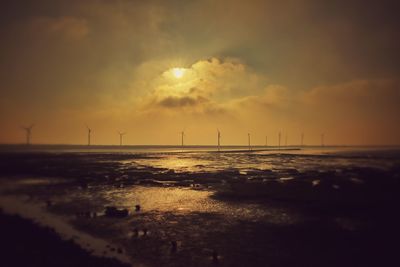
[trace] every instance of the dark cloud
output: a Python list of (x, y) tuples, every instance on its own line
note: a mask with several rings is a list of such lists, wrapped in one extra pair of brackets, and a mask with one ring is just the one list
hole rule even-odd
[(175, 108), (188, 107), (186, 106), (192, 107), (200, 105), (208, 102), (210, 101), (206, 98), (200, 96), (196, 97), (192, 97), (186, 96), (180, 97), (168, 96), (158, 101), (156, 104), (162, 107), (171, 108)]

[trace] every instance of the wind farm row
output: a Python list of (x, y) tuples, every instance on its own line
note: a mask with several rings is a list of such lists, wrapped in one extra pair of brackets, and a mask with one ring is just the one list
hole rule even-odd
[[(261, 146), (265, 147), (271, 146), (280, 148), (289, 146), (288, 143), (288, 136), (289, 135), (285, 134), (284, 139), (284, 144), (282, 141), (282, 133), (279, 131), (277, 135), (277, 142), (274, 146), (268, 143), (268, 136), (265, 136), (265, 144)], [(22, 126), (21, 128), (25, 131), (26, 137), (26, 145), (32, 145), (32, 130), (35, 125), (36, 124), (32, 124), (28, 126)], [(87, 146), (92, 146), (92, 139), (93, 129), (86, 125), (85, 124), (87, 132)], [(123, 138), (128, 132), (115, 131), (119, 138), (119, 146), (124, 146)], [(185, 139), (186, 135), (185, 130), (181, 130), (183, 131), (179, 132), (181, 140), (180, 146), (183, 147), (187, 146)], [(217, 128), (217, 140), (216, 145), (219, 152), (221, 149), (221, 131)], [(305, 136), (304, 133), (301, 133), (300, 138), (300, 142), (295, 145), (289, 145), (292, 146), (296, 146), (301, 147), (305, 146), (304, 139)], [(252, 150), (251, 135), (250, 133), (247, 133), (247, 144), (248, 150)], [(320, 141), (321, 141), (320, 145), (321, 147), (325, 146), (325, 140), (324, 142), (325, 135), (323, 132), (320, 136)], [(256, 145), (259, 147), (261, 145)]]

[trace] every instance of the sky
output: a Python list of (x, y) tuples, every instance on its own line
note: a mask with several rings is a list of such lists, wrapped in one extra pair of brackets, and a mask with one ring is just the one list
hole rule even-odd
[(35, 125), (32, 131), (32, 143), (67, 144), (85, 144), (87, 140), (87, 124), (92, 130), (92, 143), (100, 145), (119, 144), (118, 131), (126, 132), (124, 144), (180, 144), (180, 131), (185, 130), (185, 143), (189, 145), (204, 145), (217, 143), (217, 128), (221, 133), (221, 145), (247, 144), (247, 134), (251, 133), (252, 144), (264, 145), (267, 137), (268, 145), (277, 145), (279, 131), (290, 145), (298, 145), (303, 132), (305, 145), (319, 145), (323, 133), (326, 145), (387, 145), (400, 144), (400, 36), (397, 31), (400, 21), (398, 1), (372, 1), (350, 0), (346, 1), (288, 0), (229, 0), (95, 0), (89, 1), (65, 0), (4, 0), (0, 12), (0, 143), (24, 143), (25, 133), (21, 126)]

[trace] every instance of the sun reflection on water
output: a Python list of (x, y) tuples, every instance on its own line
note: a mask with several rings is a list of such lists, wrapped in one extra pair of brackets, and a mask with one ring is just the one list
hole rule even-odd
[(290, 218), (282, 211), (278, 209), (255, 204), (243, 203), (235, 203), (235, 204), (223, 202), (212, 198), (214, 192), (206, 190), (196, 190), (187, 188), (171, 187), (155, 187), (135, 186), (124, 188), (108, 189), (103, 192), (105, 199), (114, 205), (120, 207), (124, 207), (128, 209), (133, 210), (134, 205), (140, 204), (143, 212), (170, 212), (187, 214), (192, 213), (212, 213), (222, 215), (232, 219), (267, 220), (271, 223), (284, 224), (292, 223), (297, 219), (294, 217)]

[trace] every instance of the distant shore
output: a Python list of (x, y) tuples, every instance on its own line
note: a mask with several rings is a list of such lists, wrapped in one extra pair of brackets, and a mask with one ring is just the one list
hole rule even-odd
[[(32, 144), (28, 145), (24, 144), (0, 144), (0, 148), (19, 148), (23, 149), (30, 148), (56, 149), (69, 148), (78, 149), (76, 148), (81, 148), (88, 149), (86, 148), (99, 149), (162, 149), (210, 149), (217, 150), (219, 146), (215, 145), (183, 145), (185, 146), (177, 145), (98, 145), (92, 144), (94, 145), (66, 144)], [(314, 146), (286, 145), (288, 146), (280, 145), (282, 146), (274, 145), (251, 145), (251, 149), (273, 149), (296, 148), (321, 148), (321, 146)], [(239, 149), (248, 150), (250, 146), (246, 145), (221, 145), (219, 149)], [(333, 147), (345, 147), (347, 146), (331, 146)], [(326, 148), (332, 147), (330, 146), (326, 146)]]
[(0, 153), (29, 152), (58, 152), (107, 153), (112, 153), (116, 152), (121, 153), (152, 153), (156, 152), (161, 153), (190, 153), (203, 152), (236, 153), (272, 152), (299, 151), (313, 151), (318, 150), (327, 152), (338, 149), (343, 150), (357, 149), (358, 150), (396, 150), (400, 149), (400, 145), (392, 145), (382, 146), (378, 145), (362, 146), (336, 145), (323, 146), (313, 145), (294, 145), (280, 146), (274, 145), (270, 146), (260, 145), (254, 145), (250, 146), (244, 145), (223, 145), (219, 147), (215, 145), (186, 145), (182, 146), (178, 145), (104, 145), (93, 145), (61, 144), (33, 144), (29, 145), (23, 144), (0, 144)]

